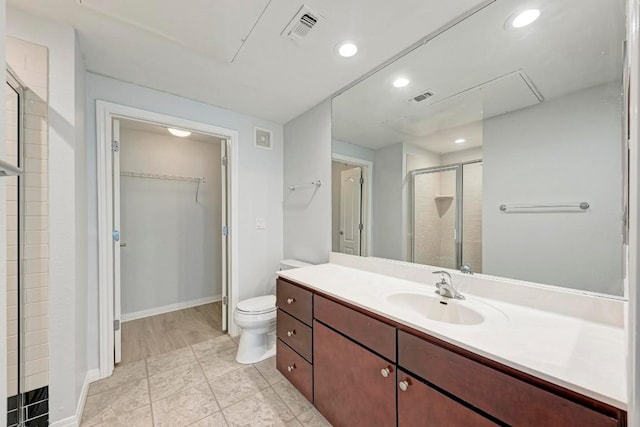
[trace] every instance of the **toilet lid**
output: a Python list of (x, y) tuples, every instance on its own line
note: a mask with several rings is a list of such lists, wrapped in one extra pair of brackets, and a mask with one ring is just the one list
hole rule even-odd
[(255, 314), (268, 312), (276, 309), (276, 295), (267, 295), (248, 299), (239, 302), (236, 308), (240, 311), (250, 313), (255, 313)]

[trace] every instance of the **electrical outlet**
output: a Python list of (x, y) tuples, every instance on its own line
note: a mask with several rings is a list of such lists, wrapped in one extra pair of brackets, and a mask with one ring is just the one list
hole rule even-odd
[(256, 218), (256, 229), (266, 229), (266, 219), (264, 218)]

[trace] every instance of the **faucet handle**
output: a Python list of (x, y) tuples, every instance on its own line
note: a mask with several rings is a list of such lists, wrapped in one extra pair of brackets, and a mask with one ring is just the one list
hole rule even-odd
[(432, 274), (441, 274), (442, 276), (442, 278), (443, 280), (445, 275), (448, 276), (449, 280), (452, 280), (452, 277), (450, 273), (446, 271), (442, 270), (437, 270), (439, 271), (433, 271)]

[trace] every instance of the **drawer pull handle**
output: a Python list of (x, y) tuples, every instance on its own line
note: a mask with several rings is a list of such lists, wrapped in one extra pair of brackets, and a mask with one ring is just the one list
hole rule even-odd
[(382, 369), (381, 368), (380, 372), (382, 376), (382, 377), (387, 378), (390, 374), (392, 372), (390, 367), (387, 367)]
[(291, 337), (296, 334), (296, 331), (294, 330), (290, 330), (292, 331), (287, 331), (287, 335), (290, 337)]
[(289, 365), (287, 368), (288, 372), (292, 372), (296, 369), (296, 365), (294, 363), (293, 365)]
[(289, 305), (295, 302), (296, 301), (295, 298), (288, 298), (286, 301)]
[(399, 384), (398, 384), (401, 391), (405, 392), (408, 390), (409, 386), (410, 385), (408, 381), (404, 380), (404, 381), (399, 382)]

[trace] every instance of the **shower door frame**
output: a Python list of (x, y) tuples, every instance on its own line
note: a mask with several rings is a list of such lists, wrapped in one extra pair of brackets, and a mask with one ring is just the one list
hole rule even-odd
[[(409, 172), (410, 176), (409, 196), (410, 202), (410, 216), (409, 221), (411, 225), (410, 234), (410, 250), (409, 259), (415, 264), (415, 246), (416, 242), (415, 233), (416, 222), (415, 209), (415, 180), (416, 176), (425, 174), (452, 171), (456, 171), (456, 189), (455, 200), (456, 204), (455, 223), (455, 269), (459, 269), (462, 267), (463, 249), (463, 217), (464, 213), (463, 204), (464, 187), (463, 189), (464, 166), (483, 162), (483, 158), (470, 161), (454, 163), (446, 165), (417, 169), (413, 170)], [(437, 268), (442, 266), (433, 266)]]

